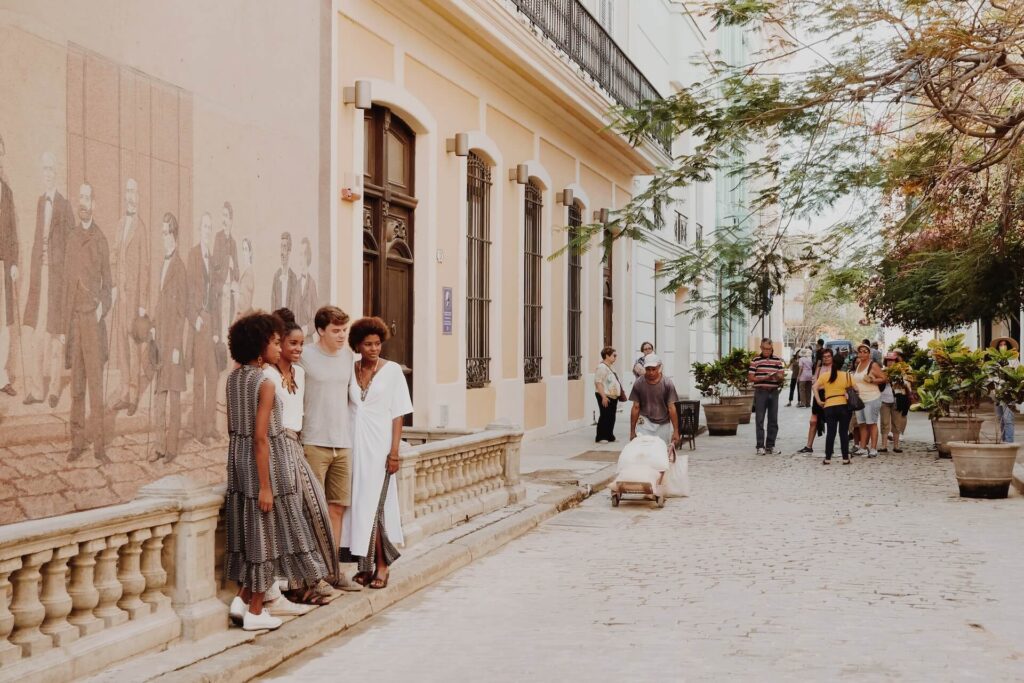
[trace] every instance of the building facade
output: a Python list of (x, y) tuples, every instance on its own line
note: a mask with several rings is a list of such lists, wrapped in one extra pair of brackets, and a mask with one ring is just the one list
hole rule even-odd
[[(51, 515), (126, 500), (144, 483), (178, 471), (211, 483), (223, 478), (225, 343), (229, 323), (251, 308), (291, 307), (308, 330), (316, 306), (334, 302), (355, 317), (379, 314), (393, 331), (384, 355), (403, 364), (413, 391), (416, 427), (478, 428), (499, 420), (523, 426), (530, 439), (591, 423), (594, 410), (593, 373), (605, 345), (620, 350), (618, 372), (626, 380), (641, 341), (654, 340), (677, 378), (720, 346), (711, 326), (677, 315), (687, 293), (658, 294), (657, 270), (679, 244), (709, 239), (718, 220), (714, 184), (681, 190), (665, 232), (640, 245), (617, 239), (607, 253), (598, 237), (582, 252), (566, 248), (571, 231), (625, 205), (650, 174), (688, 141), (650, 139), (635, 147), (608, 127), (610, 106), (635, 104), (699, 79), (688, 60), (712, 35), (689, 16), (683, 4), (666, 0), (436, 0), (304, 0), (282, 8), (269, 0), (73, 3), (9, 0), (0, 14), (0, 157), (0, 221), (5, 231), (0, 352), (0, 479), (30, 478), (39, 489), (4, 492), (11, 504), (0, 522)], [(90, 283), (86, 337), (71, 335), (64, 305), (86, 279)], [(96, 258), (81, 263), (62, 246), (87, 238)], [(89, 476), (69, 477), (68, 468), (89, 468)]]

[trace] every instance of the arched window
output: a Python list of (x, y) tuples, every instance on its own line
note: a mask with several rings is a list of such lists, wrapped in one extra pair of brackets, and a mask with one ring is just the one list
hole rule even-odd
[[(581, 293), (582, 255), (578, 249), (570, 246), (568, 254), (568, 379), (579, 379), (582, 374), (582, 361), (581, 318), (582, 314)], [(569, 238), (570, 242), (578, 236), (582, 220), (582, 212), (579, 203), (573, 203), (568, 209), (569, 221)]]
[(467, 174), (467, 196), (468, 210), (467, 233), (468, 248), (467, 289), (467, 357), (466, 364), (467, 384), (469, 388), (485, 386), (489, 381), (489, 370), (490, 354), (489, 350), (490, 262), (490, 213), (491, 169), (480, 156), (471, 152), (468, 157)]
[(541, 364), (542, 356), (541, 331), (542, 327), (542, 196), (540, 188), (531, 181), (525, 188), (524, 293), (524, 378), (527, 383), (539, 382), (542, 378)]

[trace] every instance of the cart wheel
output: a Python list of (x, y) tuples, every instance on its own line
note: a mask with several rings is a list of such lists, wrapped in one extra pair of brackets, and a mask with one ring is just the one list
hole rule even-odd
[(618, 507), (620, 501), (620, 497), (618, 493), (613, 493), (611, 494), (611, 498), (612, 506), (614, 507)]
[(665, 504), (665, 496), (658, 496), (656, 499), (656, 503), (658, 507), (659, 508), (663, 508)]

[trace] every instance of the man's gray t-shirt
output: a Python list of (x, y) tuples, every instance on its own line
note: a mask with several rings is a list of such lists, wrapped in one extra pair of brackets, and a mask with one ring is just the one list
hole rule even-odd
[(346, 346), (331, 356), (323, 351), (317, 343), (304, 347), (300, 363), (305, 371), (304, 408), (302, 439), (303, 444), (335, 448), (352, 448), (351, 421), (348, 397), (355, 356)]
[(676, 389), (670, 379), (664, 377), (657, 383), (650, 385), (644, 377), (640, 377), (633, 384), (629, 398), (633, 402), (639, 402), (641, 416), (656, 424), (664, 424), (670, 421), (668, 405), (673, 404), (678, 400)]

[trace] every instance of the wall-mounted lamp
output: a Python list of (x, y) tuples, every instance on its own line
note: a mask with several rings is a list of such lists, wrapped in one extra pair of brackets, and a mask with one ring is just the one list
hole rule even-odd
[(608, 223), (609, 219), (609, 210), (606, 208), (602, 208), (599, 210), (595, 210), (593, 216), (594, 220), (602, 224)]
[(509, 180), (524, 185), (529, 183), (529, 168), (527, 164), (519, 164), (513, 169), (509, 169)]
[(469, 154), (469, 145), (468, 134), (464, 133), (456, 133), (454, 137), (446, 139), (446, 151), (450, 153), (454, 152), (457, 157), (467, 157)]
[(345, 173), (343, 176), (340, 198), (344, 201), (356, 201), (362, 197), (363, 189), (363, 175), (354, 173)]
[(367, 110), (372, 108), (372, 101), (371, 82), (366, 80), (356, 80), (354, 87), (343, 87), (342, 99), (344, 104), (354, 104), (355, 108), (363, 110)]
[(573, 189), (569, 188), (564, 188), (559, 195), (557, 201), (566, 206), (571, 206), (574, 202), (574, 193)]

